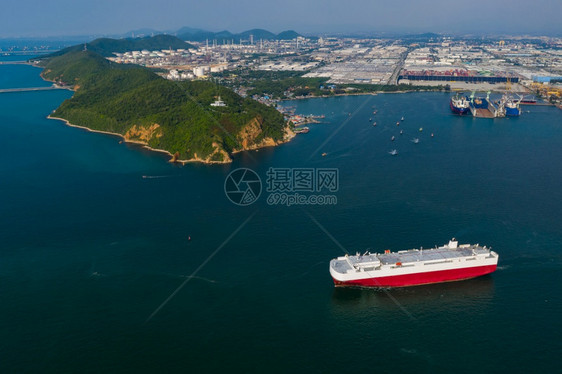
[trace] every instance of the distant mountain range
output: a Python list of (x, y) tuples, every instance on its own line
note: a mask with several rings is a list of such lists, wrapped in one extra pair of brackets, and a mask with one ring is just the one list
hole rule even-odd
[(138, 37), (162, 34), (174, 35), (183, 40), (202, 42), (208, 40), (233, 40), (238, 43), (240, 39), (249, 40), (252, 34), (254, 41), (265, 40), (290, 40), (302, 35), (293, 30), (289, 30), (283, 31), (277, 34), (264, 29), (253, 29), (238, 33), (233, 33), (227, 30), (215, 32), (197, 28), (183, 27), (175, 31), (160, 31), (148, 28), (133, 30), (125, 34), (121, 35), (121, 37)]
[(275, 34), (267, 30), (261, 29), (252, 29), (236, 34), (234, 34), (226, 30), (217, 32), (213, 32), (197, 29), (183, 28), (177, 31), (177, 35), (180, 39), (192, 41), (218, 40), (229, 40), (233, 39), (236, 43), (241, 39), (248, 40), (252, 35), (254, 41), (265, 40), (288, 40), (296, 38), (301, 35), (292, 30), (284, 31), (278, 34)]
[(219, 31), (211, 31), (189, 27), (183, 27), (176, 31), (159, 31), (151, 29), (141, 29), (130, 31), (126, 34), (120, 36), (124, 37), (147, 36), (149, 35), (164, 34), (174, 35), (183, 40), (187, 40), (197, 42), (203, 42), (208, 39), (210, 41), (215, 39), (219, 40), (234, 39), (235, 42), (239, 42), (242, 39), (246, 40), (250, 39), (250, 35), (254, 35), (254, 41), (262, 40), (290, 40), (302, 35), (293, 30), (289, 30), (283, 31), (278, 34), (273, 33), (270, 31), (262, 29), (254, 29), (234, 34), (227, 30)]
[(160, 34), (152, 36), (142, 36), (146, 33), (154, 34), (159, 32), (151, 29), (140, 29), (135, 31), (131, 31), (128, 35), (139, 35), (143, 37), (125, 37), (120, 39), (106, 38), (98, 38), (90, 42), (76, 45), (62, 49), (51, 56), (60, 56), (70, 52), (80, 51), (86, 49), (94, 52), (105, 57), (109, 57), (114, 55), (114, 53), (121, 53), (138, 50), (146, 50), (150, 51), (166, 49), (185, 49), (196, 48), (191, 44), (184, 40), (196, 41), (215, 40), (219, 41), (228, 40), (240, 41), (240, 39), (249, 40), (252, 34), (254, 42), (258, 43), (260, 39), (267, 40), (288, 40), (296, 38), (301, 35), (294, 31), (290, 30), (275, 34), (266, 30), (260, 29), (253, 29), (237, 34), (233, 34), (228, 31), (212, 32), (199, 29), (184, 27), (178, 31), (178, 36), (167, 34)]

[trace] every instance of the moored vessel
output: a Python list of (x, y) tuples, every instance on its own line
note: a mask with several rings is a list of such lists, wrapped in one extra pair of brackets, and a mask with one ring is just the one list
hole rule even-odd
[(450, 107), (453, 112), (457, 114), (462, 114), (460, 115), (467, 113), (469, 110), (469, 102), (466, 97), (462, 96), (460, 96), (457, 94), (450, 99)]
[(330, 261), (330, 273), (336, 286), (381, 287), (401, 287), (437, 283), (468, 279), (491, 273), (496, 270), (499, 255), (486, 246), (467, 244), (459, 245), (457, 240), (453, 239), (443, 246), (430, 249), (416, 249), (394, 252), (387, 250), (383, 253), (368, 253), (342, 256)]
[(506, 116), (519, 116), (520, 112), (519, 103), (517, 103), (512, 100), (507, 100), (504, 105), (505, 111)]

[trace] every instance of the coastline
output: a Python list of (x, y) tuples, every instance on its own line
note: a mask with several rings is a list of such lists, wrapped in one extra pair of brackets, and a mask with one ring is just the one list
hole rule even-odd
[(140, 146), (144, 149), (154, 152), (163, 153), (171, 158), (167, 162), (174, 163), (178, 163), (183, 165), (188, 163), (195, 162), (201, 162), (207, 164), (222, 164), (231, 162), (212, 161), (208, 161), (199, 159), (180, 160), (174, 160), (174, 155), (168, 151), (160, 149), (150, 147), (147, 143), (140, 141), (131, 140), (127, 140), (123, 135), (116, 133), (106, 131), (96, 130), (83, 126), (73, 124), (64, 118), (56, 117), (50, 115), (46, 118), (50, 119), (62, 121), (65, 125), (70, 127), (79, 128), (91, 132), (114, 136), (121, 138), (121, 141), (124, 143), (134, 144)]
[[(103, 134), (112, 136), (119, 137), (123, 143), (127, 143), (136, 145), (150, 151), (166, 154), (169, 158), (168, 162), (184, 165), (188, 163), (194, 163), (199, 162), (205, 164), (227, 164), (232, 163), (232, 159), (225, 161), (219, 161), (207, 160), (196, 158), (184, 160), (180, 159), (174, 159), (174, 155), (168, 151), (151, 147), (145, 142), (134, 140), (129, 140), (119, 133), (107, 132), (109, 131), (96, 130), (83, 126), (73, 124), (63, 118), (48, 115), (47, 119), (62, 121), (67, 126), (82, 129), (90, 132)], [(294, 138), (295, 134), (290, 134), (283, 140), (278, 143), (252, 147), (247, 149), (243, 149), (230, 152), (229, 156), (245, 151), (257, 150), (262, 148), (273, 147), (289, 142), (290, 140)]]
[[(171, 158), (167, 161), (172, 163), (174, 156), (169, 152), (165, 150), (157, 149), (151, 147), (147, 144), (143, 142), (137, 141), (131, 141), (126, 139), (123, 135), (116, 133), (106, 131), (96, 130), (83, 126), (73, 124), (64, 118), (56, 117), (50, 114), (46, 117), (49, 119), (61, 121), (67, 126), (71, 127), (78, 128), (91, 132), (114, 136), (121, 138), (122, 142), (134, 144), (139, 145), (143, 148), (154, 152), (163, 153), (169, 156)], [(43, 67), (39, 77), (48, 82), (52, 82), (55, 83), (55, 81), (46, 78), (43, 74), (45, 69)], [(184, 164), (192, 160), (176, 160), (176, 162)], [(28, 62), (29, 64), (34, 66), (39, 67), (38, 65)], [(74, 86), (71, 91), (75, 92)]]

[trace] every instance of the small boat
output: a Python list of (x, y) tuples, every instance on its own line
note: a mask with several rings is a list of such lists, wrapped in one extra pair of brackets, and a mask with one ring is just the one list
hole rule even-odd
[(404, 115), (401, 119), (401, 121), (404, 121)]
[(370, 123), (372, 120), (372, 118), (369, 118)]
[(411, 141), (415, 144), (419, 143), (419, 138), (413, 138)]
[(373, 126), (376, 126), (377, 124), (377, 122), (375, 122), (374, 121)]
[(394, 149), (390, 151), (389, 154), (394, 156), (398, 154), (397, 150), (395, 149)]
[(403, 130), (401, 130), (400, 133), (401, 136), (403, 134)]
[(328, 154), (325, 152), (323, 154), (322, 152), (322, 157), (324, 157)]
[(431, 137), (434, 137), (434, 135), (435, 134), (431, 133)]
[(391, 138), (391, 141), (394, 141), (395, 139), (395, 138), (393, 135)]
[(423, 131), (423, 127), (420, 127), (419, 130), (419, 132), (422, 132)]
[(396, 123), (396, 126), (399, 126), (400, 124), (400, 123), (398, 120)]

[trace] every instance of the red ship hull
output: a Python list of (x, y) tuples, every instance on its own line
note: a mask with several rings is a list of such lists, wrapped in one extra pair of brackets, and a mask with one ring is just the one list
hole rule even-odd
[(458, 108), (453, 105), (451, 101), (450, 102), (450, 107), (453, 112), (457, 114), (461, 115), (465, 114), (469, 112), (469, 108)]
[(437, 283), (455, 281), (468, 279), (492, 273), (496, 270), (497, 265), (485, 265), (487, 266), (472, 267), (457, 269), (435, 271), (401, 275), (362, 279), (346, 281), (340, 281), (334, 280), (335, 286), (381, 287), (403, 287)]

